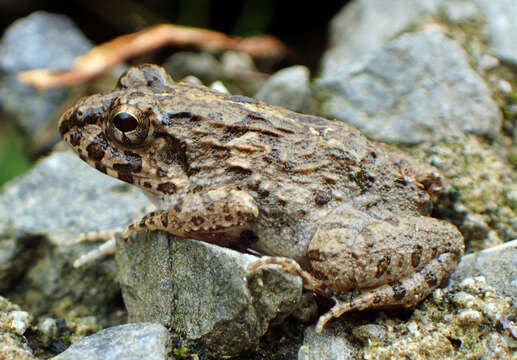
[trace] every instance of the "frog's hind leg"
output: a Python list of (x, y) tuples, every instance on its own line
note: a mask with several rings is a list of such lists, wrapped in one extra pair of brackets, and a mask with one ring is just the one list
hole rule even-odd
[(404, 278), (399, 281), (384, 285), (374, 288), (363, 290), (356, 296), (349, 301), (343, 301), (336, 297), (332, 297), (336, 302), (334, 306), (325, 314), (320, 317), (316, 326), (316, 332), (321, 333), (326, 323), (335, 318), (339, 317), (345, 313), (356, 310), (360, 310), (386, 308), (407, 308), (413, 306), (421, 301), (431, 293), (450, 273), (450, 269), (456, 265), (459, 259), (458, 254), (446, 253), (432, 260), (420, 270), (412, 274), (412, 276)]

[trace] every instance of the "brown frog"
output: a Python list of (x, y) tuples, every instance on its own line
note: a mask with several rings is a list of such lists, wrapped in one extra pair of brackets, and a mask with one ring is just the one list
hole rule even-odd
[(113, 91), (84, 98), (61, 117), (59, 129), (64, 139), (82, 159), (100, 171), (141, 188), (158, 208), (127, 228), (122, 237), (127, 238), (131, 232), (143, 229), (162, 230), (175, 235), (241, 249), (251, 248), (270, 257), (263, 257), (251, 269), (270, 263), (279, 264), (303, 277), (306, 288), (334, 299), (337, 304), (318, 320), (317, 330), (321, 331), (327, 321), (351, 310), (414, 306), (432, 292), (458, 263), (464, 248), (462, 236), (454, 225), (427, 216), (431, 211), (430, 197), (422, 179), (433, 179), (432, 173), (416, 173), (406, 160), (367, 139), (357, 130), (344, 123), (301, 114), (245, 97), (217, 93), (202, 86), (172, 81), (162, 68), (150, 64), (129, 68)]

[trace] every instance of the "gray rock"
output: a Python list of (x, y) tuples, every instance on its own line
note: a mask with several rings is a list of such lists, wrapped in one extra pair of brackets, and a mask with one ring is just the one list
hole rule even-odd
[(145, 323), (137, 323), (135, 324), (128, 324), (105, 329), (93, 335), (86, 337), (75, 343), (62, 353), (51, 359), (56, 360), (77, 360), (82, 359), (97, 360), (116, 360), (120, 359), (129, 360), (133, 359), (138, 360), (142, 359), (151, 360), (164, 360), (168, 359), (168, 352), (170, 351), (169, 336), (168, 330), (159, 324)]
[(13, 23), (5, 32), (0, 42), (0, 73), (4, 73), (0, 77), (0, 109), (10, 117), (16, 120), (21, 127), (31, 134), (45, 126), (49, 118), (53, 119), (61, 104), (67, 95), (66, 90), (62, 89), (47, 90), (42, 92), (20, 82), (17, 78), (18, 71), (28, 70), (40, 68), (49, 68), (57, 70), (69, 69), (76, 57), (86, 52), (91, 48), (91, 44), (70, 19), (64, 16), (38, 11)]
[(358, 358), (357, 350), (353, 347), (351, 343), (346, 337), (346, 333), (343, 329), (330, 326), (326, 328), (322, 334), (319, 334), (314, 331), (314, 327), (310, 326), (305, 330), (304, 341), (298, 352), (298, 360), (341, 360), (354, 359)]
[(222, 72), (222, 67), (219, 61), (212, 55), (207, 53), (178, 52), (167, 59), (163, 65), (171, 76), (178, 81), (189, 75), (193, 75), (199, 78), (204, 83), (208, 84), (220, 79), (220, 75)]
[(444, 17), (448, 23), (443, 25), (462, 26), (465, 22), (469, 22), (467, 29), (472, 29), (472, 23), (477, 24), (476, 29), (477, 33), (471, 35), (484, 37), (478, 41), (487, 45), (487, 51), (501, 59), (516, 64), (517, 60), (517, 24), (514, 20), (517, 16), (517, 3), (510, 0), (395, 0), (388, 2), (381, 0), (356, 0), (346, 5), (333, 19), (330, 28), (330, 41), (331, 47), (324, 56), (322, 63), (322, 72), (325, 76), (369, 52), (379, 49), (398, 35), (426, 23), (432, 18), (439, 20)]
[(460, 283), (464, 278), (483, 276), (486, 280), (488, 284), (502, 294), (509, 296), (516, 302), (517, 300), (517, 239), (498, 246), (464, 256), (456, 269), (450, 278), (450, 283)]
[(19, 306), (10, 302), (5, 298), (0, 295), (0, 359), (5, 360), (35, 360), (36, 358), (28, 344), (27, 339), (22, 335), (29, 326), (32, 319), (30, 315), (26, 312), (21, 310)]
[(87, 243), (77, 244), (74, 240), (80, 233), (101, 229), (108, 229), (123, 225), (148, 202), (139, 191), (100, 173), (82, 162), (74, 154), (67, 152), (57, 152), (39, 162), (30, 172), (6, 185), (0, 193), (0, 291), (10, 294), (21, 304), (37, 315), (51, 310), (64, 318), (68, 311), (73, 311), (75, 316), (106, 313), (119, 292), (115, 279), (115, 265), (113, 260), (103, 261), (88, 268), (72, 269), (71, 263), (82, 254), (98, 245)]
[(330, 74), (365, 54), (378, 49), (413, 24), (423, 14), (436, 11), (442, 0), (393, 0), (388, 2), (384, 0), (356, 0), (345, 6), (333, 19), (330, 25), (330, 43), (332, 47), (324, 56), (322, 64), (322, 77)]
[(472, 0), (479, 8), (484, 20), (488, 28), (488, 45), (489, 51), (499, 58), (512, 63), (513, 65), (517, 65), (517, 23), (515, 20), (517, 17), (517, 2), (510, 0)]
[(20, 339), (20, 337), (14, 334), (10, 333), (6, 333), (0, 332), (0, 359), (5, 360), (35, 360), (37, 359), (33, 354), (30, 348), (24, 339)]
[(435, 214), (441, 214), (457, 225), (465, 238), (469, 251), (476, 251), (491, 247), (508, 241), (517, 237), (517, 203), (513, 194), (517, 194), (517, 173), (513, 164), (507, 157), (503, 157), (498, 149), (473, 135), (469, 135), (448, 140), (447, 142), (427, 142), (408, 149), (415, 158), (426, 159), (439, 170), (446, 182), (441, 196), (442, 200), (434, 207)]
[(450, 22), (454, 24), (460, 24), (466, 21), (477, 21), (482, 15), (479, 10), (474, 1), (466, 0), (450, 0), (442, 3), (440, 8), (446, 18)]
[(309, 82), (310, 71), (304, 66), (294, 66), (280, 70), (272, 75), (264, 85), (255, 95), (257, 99), (262, 100), (269, 104), (282, 106), (298, 112), (306, 113), (310, 113), (314, 111), (314, 101), (311, 96), (310, 81)]
[(417, 33), (406, 34), (388, 44), (381, 50), (363, 57), (356, 62), (342, 67), (331, 75), (325, 76), (317, 81), (322, 101), (322, 111), (325, 116), (342, 120), (351, 123), (371, 138), (383, 141), (413, 144), (428, 140), (435, 140), (466, 132), (481, 135), (495, 135), (501, 127), (501, 119), (497, 104), (492, 100), (490, 92), (486, 84), (471, 68), (461, 47), (446, 38), (439, 30), (431, 29)]
[(212, 55), (207, 53), (177, 52), (167, 59), (163, 65), (169, 74), (176, 80), (180, 80), (192, 75), (196, 76), (205, 84), (210, 84), (216, 81), (223, 81), (225, 85), (233, 93), (253, 94), (263, 85), (267, 78), (266, 74), (260, 73), (255, 67), (250, 55), (229, 51), (222, 54), (220, 61)]
[(139, 232), (126, 243), (118, 242), (116, 256), (123, 296), (128, 312), (129, 322), (149, 321), (160, 323), (191, 340), (200, 340), (214, 356), (229, 356), (236, 355), (246, 349), (253, 349), (276, 317), (292, 312), (297, 306), (301, 298), (302, 288), (301, 279), (297, 276), (284, 273), (277, 265), (269, 265), (258, 269), (252, 274), (247, 273), (247, 266), (258, 259), (254, 256), (243, 254), (224, 248), (192, 240), (176, 238), (160, 232)]
[(9, 73), (25, 70), (50, 67), (56, 70), (66, 70), (70, 68), (75, 58), (79, 55), (86, 52), (91, 48), (91, 44), (84, 36), (72, 21), (66, 16), (53, 14), (42, 11), (37, 11), (26, 17), (16, 21), (6, 30), (0, 43), (0, 69)]

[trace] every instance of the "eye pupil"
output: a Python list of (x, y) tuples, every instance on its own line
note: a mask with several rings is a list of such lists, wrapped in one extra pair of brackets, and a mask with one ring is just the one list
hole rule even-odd
[(116, 114), (114, 118), (113, 119), (113, 123), (116, 128), (120, 131), (124, 133), (129, 132), (135, 130), (138, 126), (138, 122), (136, 118), (132, 115), (126, 112), (122, 112), (117, 114)]

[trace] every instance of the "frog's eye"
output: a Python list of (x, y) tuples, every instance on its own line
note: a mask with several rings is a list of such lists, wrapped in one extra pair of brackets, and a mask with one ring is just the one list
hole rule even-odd
[(120, 112), (113, 117), (113, 124), (120, 132), (125, 133), (133, 131), (138, 128), (138, 121), (132, 114), (125, 112)]
[(149, 121), (148, 116), (136, 107), (127, 105), (120, 105), (112, 110), (108, 124), (108, 132), (110, 136), (123, 145), (130, 147), (135, 147), (142, 146), (145, 142), (148, 136), (149, 130)]

